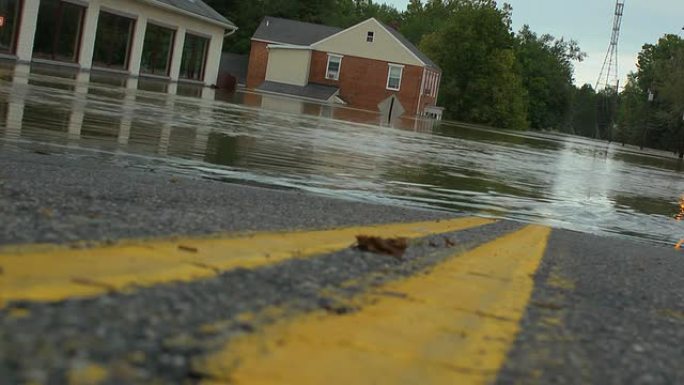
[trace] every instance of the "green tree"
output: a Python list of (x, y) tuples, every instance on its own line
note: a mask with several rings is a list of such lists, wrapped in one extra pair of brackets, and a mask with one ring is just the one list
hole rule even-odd
[(648, 128), (648, 116), (649, 112), (648, 97), (647, 93), (640, 88), (635, 74), (630, 74), (628, 81), (620, 96), (620, 106), (618, 112), (618, 130), (616, 134), (616, 140), (625, 143), (630, 143), (643, 145), (643, 141), (646, 137)]
[(557, 39), (547, 34), (539, 36), (531, 30), (526, 24), (516, 36), (516, 54), (524, 85), (528, 93), (528, 106), (530, 126), (535, 129), (559, 129), (568, 121), (569, 117), (574, 87), (573, 83), (574, 61), (582, 61), (586, 56), (579, 48), (576, 42)]
[(436, 31), (422, 37), (421, 49), (439, 64), (443, 71), (440, 100), (447, 110), (449, 117), (460, 120), (493, 125), (505, 128), (520, 129), (527, 128), (526, 92), (517, 68), (514, 46), (514, 39), (510, 30), (510, 9), (499, 9), (494, 1), (482, 0), (464, 0), (449, 2), (450, 14), (447, 21)]
[(580, 88), (576, 88), (571, 92), (573, 94), (568, 125), (570, 133), (587, 137), (594, 137), (597, 124), (597, 94), (591, 85), (585, 84)]
[[(638, 56), (637, 72), (631, 76), (630, 80), (621, 95), (621, 104), (619, 120), (621, 130), (632, 133), (626, 137), (634, 144), (675, 151), (684, 159), (684, 125), (682, 121), (684, 117), (684, 40), (677, 35), (669, 34), (663, 37), (655, 44), (645, 44)], [(649, 93), (653, 96), (649, 103)]]

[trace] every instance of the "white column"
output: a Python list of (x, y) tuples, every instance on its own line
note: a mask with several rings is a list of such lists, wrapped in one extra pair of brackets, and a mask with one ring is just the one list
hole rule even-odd
[(21, 19), (21, 24), (19, 27), (19, 33), (16, 50), (16, 54), (20, 62), (30, 62), (32, 58), (35, 35), (37, 25), (40, 0), (24, 0)]
[(172, 127), (168, 124), (163, 124), (160, 135), (160, 139), (158, 147), (158, 155), (168, 155), (168, 150), (170, 143), (171, 133)]
[(206, 87), (202, 89), (201, 96), (202, 99), (213, 101), (216, 99), (216, 90), (212, 88), (208, 87)]
[(177, 81), (179, 78), (181, 63), (185, 41), (186, 29), (183, 27), (179, 27), (175, 35), (175, 40), (173, 50), (173, 54), (170, 67), (170, 77), (172, 81)]
[(96, 0), (92, 0), (89, 4), (84, 17), (82, 37), (80, 48), (79, 63), (82, 69), (90, 69), (92, 65), (95, 41), (100, 10), (100, 3)]
[(135, 109), (135, 105), (138, 83), (138, 79), (134, 78), (129, 78), (126, 82), (126, 86), (125, 93), (122, 105), (122, 110), (118, 136), (117, 140), (120, 145), (127, 145), (130, 138), (130, 133), (132, 126)]
[(87, 100), (88, 89), (89, 89), (88, 83), (91, 75), (87, 72), (81, 72), (77, 75), (73, 99), (68, 128), (68, 134), (71, 139), (79, 139), (80, 137), (84, 119)]
[(20, 139), (22, 128), (26, 95), (28, 92), (27, 84), (28, 85), (29, 65), (16, 65), (13, 77), (13, 82), (8, 100), (8, 107), (5, 125), (6, 129), (6, 137), (9, 139)]
[(129, 71), (133, 77), (140, 74), (141, 61), (147, 24), (147, 18), (141, 14), (136, 21), (134, 34), (130, 51), (129, 66)]
[(209, 86), (216, 85), (218, 77), (224, 39), (223, 34), (215, 35), (210, 39), (206, 62), (204, 83)]
[(161, 155), (167, 155), (172, 133), (173, 124), (175, 108), (175, 98), (171, 96), (167, 96), (165, 103), (165, 107), (164, 109), (165, 113), (163, 119), (161, 119), (162, 125), (162, 129), (159, 142), (158, 153)]

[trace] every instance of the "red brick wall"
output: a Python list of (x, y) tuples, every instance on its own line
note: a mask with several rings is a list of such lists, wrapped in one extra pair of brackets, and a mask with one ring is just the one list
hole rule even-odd
[(312, 56), (309, 81), (313, 83), (332, 85), (340, 87), (340, 97), (348, 103), (350, 107), (378, 111), (378, 104), (393, 94), (396, 94), (401, 104), (406, 110), (406, 115), (415, 115), (419, 100), (423, 68), (418, 66), (405, 65), (403, 72), (400, 91), (391, 91), (386, 89), (388, 72), (388, 62), (349, 56), (343, 56), (339, 81), (325, 79), (328, 57), (327, 52), (313, 51)]
[(248, 71), (246, 83), (246, 88), (253, 89), (259, 86), (265, 80), (268, 60), (268, 43), (257, 41), (252, 41), (251, 46)]
[[(388, 66), (387, 62), (350, 56), (345, 56), (342, 61), (339, 81), (325, 79), (328, 57), (327, 52), (313, 51), (310, 70), (309, 82), (336, 86), (340, 88), (340, 97), (348, 103), (350, 107), (374, 111), (378, 111), (377, 105), (393, 94), (397, 95), (401, 104), (406, 110), (406, 115), (415, 115), (420, 103), (419, 113), (423, 111), (425, 106), (435, 105), (436, 100), (428, 95), (421, 95), (423, 68), (418, 66), (405, 65), (403, 72), (400, 91), (392, 91), (386, 89)], [(248, 89), (253, 89), (259, 86), (265, 80), (268, 60), (268, 43), (252, 41), (246, 85)]]

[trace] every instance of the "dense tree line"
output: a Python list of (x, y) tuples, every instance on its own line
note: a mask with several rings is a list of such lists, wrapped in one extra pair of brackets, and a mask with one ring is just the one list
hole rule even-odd
[(493, 0), (411, 0), (406, 10), (401, 12), (390, 6), (375, 3), (371, 0), (251, 0), (205, 0), (241, 27), (226, 47), (233, 52), (245, 53), (249, 52), (250, 38), (265, 15), (282, 17), (342, 27), (347, 27), (373, 16), (396, 28), (434, 60), (444, 70), (439, 101), (447, 110), (447, 118), (514, 129), (565, 129), (571, 132), (573, 123), (585, 123), (586, 117), (578, 112), (578, 106), (572, 101), (584, 93), (573, 86), (573, 62), (585, 58), (575, 42), (534, 33), (526, 26), (516, 34), (511, 27), (512, 8), (507, 5), (499, 5)]
[(641, 146), (669, 150), (678, 153), (680, 157), (684, 157), (684, 40), (675, 34), (667, 34), (655, 44), (645, 44), (638, 57), (637, 71), (630, 75), (627, 83), (617, 99), (619, 106), (615, 117), (616, 123), (614, 128), (617, 133), (616, 140)]

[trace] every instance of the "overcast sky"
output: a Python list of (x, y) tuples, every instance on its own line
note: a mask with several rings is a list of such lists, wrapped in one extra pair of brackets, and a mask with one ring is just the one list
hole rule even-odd
[[(508, 0), (513, 7), (513, 21), (516, 32), (523, 24), (529, 24), (537, 34), (549, 33), (555, 36), (577, 40), (582, 50), (588, 54), (588, 58), (582, 63), (576, 64), (575, 82), (580, 85), (586, 83), (595, 84), (600, 72), (609, 44), (615, 7), (615, 0)], [(620, 45), (620, 73), (623, 80), (628, 72), (636, 70), (635, 62), (638, 53), (644, 43), (654, 43), (666, 33), (681, 33), (684, 26), (684, 0), (626, 0)], [(393, 5), (402, 11), (406, 8), (408, 0), (377, 0)]]

